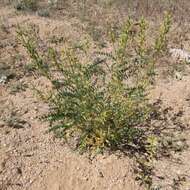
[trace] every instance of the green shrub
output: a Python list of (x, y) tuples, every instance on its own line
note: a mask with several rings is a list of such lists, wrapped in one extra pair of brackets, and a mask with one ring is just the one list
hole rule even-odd
[(50, 13), (48, 9), (42, 9), (38, 11), (38, 15), (42, 17), (49, 17), (50, 15)]
[[(50, 47), (47, 55), (40, 53), (35, 38), (32, 37), (32, 31), (27, 31), (19, 26), (18, 34), (19, 38), (23, 45), (27, 50), (31, 58), (35, 63), (36, 67), (42, 75), (46, 76), (51, 82), (54, 90), (49, 96), (48, 101), (50, 105), (50, 112), (46, 117), (51, 123), (50, 131), (54, 131), (56, 135), (68, 139), (78, 136), (78, 148), (101, 149), (107, 147), (116, 147), (122, 143), (131, 143), (143, 133), (142, 129), (138, 126), (142, 126), (150, 114), (150, 108), (147, 97), (147, 89), (153, 76), (154, 65), (159, 57), (157, 42), (161, 41), (163, 45), (166, 40), (166, 36), (169, 30), (158, 36), (153, 46), (149, 47), (146, 39), (146, 33), (148, 26), (143, 18), (138, 22), (128, 19), (119, 33), (111, 30), (110, 34), (112, 47), (111, 52), (96, 52), (97, 56), (104, 57), (107, 59), (96, 59), (96, 61), (85, 61), (84, 56), (88, 57), (87, 49), (84, 44), (79, 50), (69, 46), (65, 46), (64, 50), (60, 53)], [(169, 16), (166, 15), (163, 27), (170, 27)], [(167, 21), (168, 25), (164, 25)], [(163, 46), (159, 45), (160, 49)]]
[(37, 10), (38, 3), (37, 2), (39, 1), (35, 0), (20, 0), (15, 4), (15, 8), (18, 10), (26, 10), (26, 9), (34, 11)]

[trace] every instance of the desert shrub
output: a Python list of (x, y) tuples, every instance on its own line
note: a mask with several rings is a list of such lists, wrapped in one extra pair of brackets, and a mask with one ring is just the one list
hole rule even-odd
[(49, 48), (48, 53), (41, 53), (38, 47), (36, 39), (33, 31), (19, 27), (17, 33), (21, 42), (28, 52), (38, 71), (52, 83), (53, 89), (46, 100), (50, 103), (50, 112), (45, 118), (50, 121), (50, 131), (54, 131), (57, 136), (67, 139), (78, 138), (78, 148), (101, 149), (108, 147), (116, 147), (122, 143), (132, 143), (143, 134), (143, 130), (142, 126), (146, 120), (150, 116), (151, 108), (148, 102), (147, 94), (147, 90), (153, 77), (155, 64), (163, 52), (166, 48), (166, 37), (170, 27), (170, 16), (166, 15), (159, 34), (154, 43), (149, 46), (147, 40), (147, 31), (148, 25), (143, 18), (137, 22), (130, 19), (124, 24), (120, 32), (112, 30), (109, 32), (111, 47), (111, 52), (95, 52), (98, 58), (94, 61), (91, 59), (83, 59), (89, 57), (87, 45), (80, 46), (80, 50), (66, 44), (61, 52), (57, 52), (54, 48)]
[(48, 9), (42, 9), (38, 11), (38, 15), (42, 17), (49, 17), (50, 15), (50, 13)]
[(36, 0), (20, 0), (15, 3), (15, 8), (18, 10), (28, 10), (26, 9), (34, 11), (36, 10), (38, 5), (38, 1)]

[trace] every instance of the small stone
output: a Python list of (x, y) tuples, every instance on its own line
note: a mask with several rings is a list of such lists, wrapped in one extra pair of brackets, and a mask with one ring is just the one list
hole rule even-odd
[(102, 172), (100, 170), (99, 175), (102, 179), (104, 176)]
[(0, 77), (0, 84), (5, 84), (7, 81), (7, 76), (3, 75), (1, 76)]
[(182, 49), (172, 48), (169, 50), (169, 52), (174, 59), (187, 62), (189, 65), (190, 61), (190, 53), (185, 50)]
[(178, 80), (182, 80), (182, 76), (181, 73), (177, 72), (175, 74), (175, 78)]

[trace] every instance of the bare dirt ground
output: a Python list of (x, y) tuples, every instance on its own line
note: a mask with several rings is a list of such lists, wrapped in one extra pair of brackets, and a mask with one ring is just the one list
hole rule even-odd
[[(65, 16), (61, 19), (43, 18), (35, 14), (25, 13), (25, 14), (16, 12), (16, 10), (9, 6), (3, 7), (0, 7), (0, 15), (4, 26), (0, 33), (0, 76), (5, 73), (8, 80), (5, 84), (0, 82), (0, 189), (27, 190), (83, 190), (131, 190), (146, 189), (135, 180), (136, 176), (133, 169), (135, 164), (133, 159), (131, 159), (119, 152), (112, 154), (107, 153), (93, 157), (86, 155), (81, 155), (73, 150), (61, 140), (55, 138), (51, 133), (47, 133), (48, 128), (48, 124), (38, 118), (48, 111), (48, 106), (39, 99), (32, 88), (32, 86), (42, 89), (48, 88), (48, 84), (43, 77), (36, 78), (26, 72), (25, 66), (28, 60), (26, 54), (18, 43), (15, 32), (17, 24), (32, 23), (39, 26), (40, 35), (44, 39), (51, 39), (55, 36), (60, 36), (76, 41), (84, 37), (83, 25), (78, 19)], [(154, 172), (153, 183), (154, 189), (173, 190), (171, 189), (190, 190), (190, 164), (189, 160), (190, 156), (190, 135), (188, 130), (190, 123), (189, 119), (190, 109), (190, 79), (188, 66), (185, 66), (185, 70), (180, 73), (180, 78), (175, 76), (175, 72), (179, 73), (179, 71), (174, 71), (174, 76), (164, 76), (158, 77), (154, 88), (151, 93), (151, 99), (156, 100), (158, 99), (162, 101), (162, 109), (170, 108), (166, 115), (167, 121), (166, 131), (173, 127), (180, 129), (178, 130), (173, 130), (170, 138), (176, 138), (175, 144), (171, 144), (170, 156), (162, 156), (153, 162), (155, 167)], [(186, 41), (185, 45), (189, 48)], [(158, 121), (157, 125), (161, 124)]]

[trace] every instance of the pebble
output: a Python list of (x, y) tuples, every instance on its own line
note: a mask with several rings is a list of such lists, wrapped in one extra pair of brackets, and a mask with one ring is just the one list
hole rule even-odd
[(6, 75), (2, 75), (1, 77), (0, 75), (0, 84), (5, 84), (7, 81), (8, 77)]
[(169, 51), (169, 52), (173, 58), (174, 58), (181, 61), (187, 61), (185, 62), (190, 63), (190, 52), (187, 52), (186, 50), (174, 48), (171, 48)]

